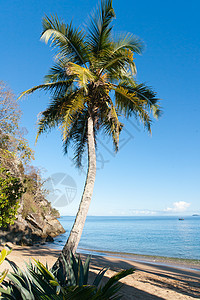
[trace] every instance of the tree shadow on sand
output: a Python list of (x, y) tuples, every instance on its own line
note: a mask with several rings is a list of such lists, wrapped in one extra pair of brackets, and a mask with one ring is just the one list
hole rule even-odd
[[(113, 271), (118, 272), (124, 269), (128, 269), (136, 266), (136, 271), (139, 271), (143, 273), (137, 280), (143, 284), (147, 283), (159, 288), (175, 291), (178, 294), (189, 296), (195, 298), (200, 299), (200, 273), (196, 272), (192, 270), (182, 270), (171, 266), (157, 265), (149, 263), (138, 263), (133, 261), (128, 262), (122, 259), (109, 260), (107, 257), (99, 256), (93, 256), (91, 260), (90, 269), (90, 282), (92, 282), (92, 279), (99, 270), (104, 267), (108, 268)], [(161, 300), (167, 298), (162, 298), (154, 295), (148, 292), (128, 284), (125, 279), (122, 285), (121, 293), (124, 300), (136, 299), (147, 300)], [(42, 245), (31, 247), (23, 247), (23, 256), (31, 258), (33, 257), (37, 259), (43, 258), (43, 259), (49, 255), (55, 258), (57, 258), (60, 252), (59, 250), (54, 249), (50, 249)], [(21, 247), (13, 249), (16, 254), (22, 252)], [(88, 255), (81, 254), (83, 262)], [(108, 280), (109, 276), (105, 274), (104, 283)], [(51, 263), (48, 264), (51, 266)], [(134, 274), (130, 276), (134, 276)]]
[(19, 247), (20, 248), (14, 248), (13, 251), (14, 252), (17, 254), (17, 252), (22, 253), (22, 250), (24, 257), (44, 257), (50, 255), (54, 257), (58, 257), (60, 252), (60, 250), (54, 249), (50, 249), (42, 245), (37, 245), (36, 247), (35, 245), (32, 247), (28, 246), (24, 246), (23, 249), (23, 250)]
[[(173, 267), (154, 265), (155, 264), (139, 263), (140, 267), (136, 267), (136, 271), (143, 271), (145, 276), (138, 280), (144, 283), (148, 283), (160, 288), (171, 290), (173, 290), (179, 294), (180, 294), (200, 299), (200, 273), (195, 272), (188, 270), (183, 270)], [(122, 269), (128, 269), (135, 266), (133, 261), (129, 263), (125, 261), (118, 259), (114, 261), (109, 260), (101, 256), (93, 256), (91, 260), (91, 265), (95, 275), (95, 269), (97, 272), (100, 268), (105, 267), (109, 268), (114, 271), (118, 272)], [(124, 291), (125, 299), (165, 299), (143, 291), (129, 285), (125, 283), (122, 283), (122, 292), (124, 288)], [(154, 276), (160, 276), (157, 278)]]
[[(130, 300), (134, 299), (141, 300), (163, 300), (164, 298), (153, 295), (145, 291), (139, 289), (135, 287), (129, 285), (123, 282), (120, 290), (119, 293), (121, 295), (123, 300)], [(94, 273), (90, 268), (89, 281), (91, 285), (96, 275), (95, 271)], [(109, 276), (104, 275), (104, 277), (102, 280), (103, 285), (108, 281), (109, 277)], [(134, 276), (134, 275), (135, 274), (131, 275)]]

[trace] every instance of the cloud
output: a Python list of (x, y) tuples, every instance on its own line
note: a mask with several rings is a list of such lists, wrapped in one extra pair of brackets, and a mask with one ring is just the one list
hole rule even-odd
[(164, 210), (166, 212), (182, 212), (186, 211), (189, 206), (190, 208), (191, 203), (190, 203), (183, 201), (178, 201), (180, 202), (175, 202), (173, 203), (173, 207), (169, 207)]
[(157, 214), (157, 213), (156, 211), (148, 210), (142, 210), (138, 209), (140, 210), (131, 210), (130, 213), (132, 215), (136, 215), (136, 216), (140, 215), (145, 216), (153, 216)]

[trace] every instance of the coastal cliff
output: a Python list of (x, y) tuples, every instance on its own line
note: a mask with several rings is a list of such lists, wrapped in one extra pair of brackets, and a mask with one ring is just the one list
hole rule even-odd
[[(3, 243), (9, 242), (20, 245), (26, 245), (30, 246), (36, 244), (42, 244), (46, 242), (52, 242), (53, 238), (65, 232), (64, 228), (62, 226), (57, 218), (61, 217), (56, 209), (52, 208), (50, 203), (44, 198), (40, 201), (33, 198), (30, 206), (30, 198), (28, 203), (24, 198), (21, 204), (19, 210), (13, 225), (8, 225), (7, 228), (0, 228), (0, 244), (5, 244)], [(24, 208), (29, 203), (29, 211), (24, 214)], [(34, 210), (32, 209), (34, 205)]]
[(59, 216), (59, 212), (53, 208), (46, 198), (48, 192), (44, 188), (44, 182), (39, 169), (30, 164), (34, 158), (33, 151), (29, 146), (28, 142), (24, 137), (27, 133), (26, 128), (20, 128), (20, 121), (21, 113), (18, 102), (10, 89), (0, 80), (0, 243), (11, 242), (15, 244), (26, 245), (32, 245), (36, 243), (42, 243), (46, 241), (52, 241), (55, 236), (65, 232), (62, 226), (58, 220)]

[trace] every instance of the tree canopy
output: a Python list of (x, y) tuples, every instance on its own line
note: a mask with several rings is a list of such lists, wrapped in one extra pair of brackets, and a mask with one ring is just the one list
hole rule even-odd
[(81, 162), (83, 154), (86, 148), (88, 138), (86, 129), (89, 115), (93, 120), (95, 141), (99, 130), (105, 134), (110, 135), (112, 138), (115, 151), (118, 151), (119, 136), (124, 124), (122, 122), (122, 117), (128, 118), (133, 117), (138, 118), (143, 124), (146, 129), (151, 132), (152, 116), (157, 118), (160, 114), (160, 109), (156, 93), (149, 87), (144, 84), (137, 84), (136, 77), (135, 54), (142, 54), (143, 42), (138, 38), (130, 33), (118, 36), (113, 34), (113, 30), (112, 21), (115, 16), (111, 0), (101, 1), (101, 5), (94, 15), (91, 16), (89, 24), (86, 29), (82, 29), (74, 27), (73, 23), (67, 24), (59, 20), (57, 16), (44, 17), (43, 22), (43, 32), (40, 38), (47, 43), (50, 41), (52, 47), (56, 50), (55, 63), (48, 74), (45, 77), (45, 83), (30, 89), (21, 94), (21, 96), (31, 93), (38, 89), (49, 91), (52, 96), (51, 102), (46, 110), (42, 112), (41, 116), (38, 123), (38, 133), (37, 137), (42, 133), (48, 131), (57, 126), (62, 130), (64, 152), (66, 153), (70, 144), (73, 144), (74, 154), (74, 160), (77, 166), (81, 166)]

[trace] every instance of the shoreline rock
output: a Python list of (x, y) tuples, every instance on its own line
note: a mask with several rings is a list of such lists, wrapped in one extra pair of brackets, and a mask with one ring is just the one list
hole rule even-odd
[(20, 214), (17, 219), (13, 225), (10, 225), (6, 228), (0, 228), (0, 245), (9, 242), (19, 245), (24, 245), (31, 246), (35, 244), (43, 244), (46, 242), (53, 242), (53, 238), (65, 232), (64, 228), (62, 226), (57, 218), (57, 217), (51, 215), (43, 216), (37, 213), (32, 213), (27, 215), (24, 220)]

